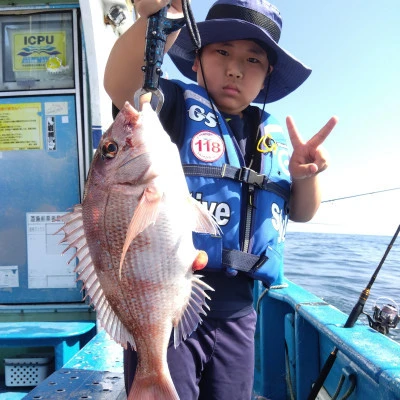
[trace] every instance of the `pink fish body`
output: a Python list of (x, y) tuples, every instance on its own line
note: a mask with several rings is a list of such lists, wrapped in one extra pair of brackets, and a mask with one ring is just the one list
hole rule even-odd
[(64, 241), (69, 244), (68, 248), (76, 247), (79, 261), (76, 271), (97, 312), (100, 323), (112, 338), (125, 347), (130, 343), (138, 352), (138, 367), (128, 400), (166, 400), (179, 399), (171, 379), (166, 360), (168, 342), (173, 328), (175, 347), (193, 331), (201, 321), (201, 313), (205, 314), (207, 293), (203, 290), (213, 290), (192, 272), (206, 265), (205, 253), (194, 248), (192, 238), (192, 231), (219, 234), (218, 226), (205, 208), (190, 196), (180, 162), (178, 150), (162, 127), (155, 113), (147, 103), (140, 114), (127, 102), (110, 128), (103, 136), (93, 160), (86, 185), (83, 203), (75, 207), (73, 212), (62, 217), (65, 236)]

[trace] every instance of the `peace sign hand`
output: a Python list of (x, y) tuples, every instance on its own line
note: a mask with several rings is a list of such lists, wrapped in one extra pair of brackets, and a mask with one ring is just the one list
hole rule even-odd
[(312, 177), (325, 170), (328, 166), (326, 153), (320, 145), (322, 144), (334, 128), (338, 121), (338, 117), (331, 117), (324, 127), (308, 141), (304, 142), (300, 136), (293, 120), (289, 115), (286, 120), (289, 135), (293, 148), (293, 152), (289, 164), (289, 171), (293, 181), (300, 180)]

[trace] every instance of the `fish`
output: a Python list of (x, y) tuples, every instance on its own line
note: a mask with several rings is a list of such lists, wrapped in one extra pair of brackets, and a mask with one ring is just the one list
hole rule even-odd
[(96, 310), (99, 322), (110, 337), (125, 348), (130, 345), (137, 351), (138, 365), (134, 380), (128, 396), (128, 400), (179, 400), (178, 395), (171, 378), (166, 359), (167, 350), (171, 334), (175, 348), (196, 329), (209, 308), (207, 301), (211, 299), (207, 293), (214, 290), (193, 272), (204, 268), (207, 263), (207, 252), (194, 248), (192, 233), (199, 232), (220, 235), (220, 230), (215, 219), (205, 206), (191, 196), (186, 182), (177, 147), (164, 130), (156, 113), (148, 103), (143, 104), (140, 113), (127, 101), (109, 128), (103, 135), (92, 161), (86, 182), (82, 203), (73, 207), (72, 211), (60, 217), (63, 224), (59, 231), (65, 233), (61, 242), (66, 246), (64, 252), (72, 248), (77, 249), (72, 259), (79, 258), (75, 270), (90, 302)]

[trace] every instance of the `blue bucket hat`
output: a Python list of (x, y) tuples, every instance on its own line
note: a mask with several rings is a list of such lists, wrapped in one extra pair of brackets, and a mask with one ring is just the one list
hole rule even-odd
[[(311, 73), (311, 69), (306, 66), (278, 45), (282, 27), (282, 19), (277, 8), (265, 0), (218, 0), (211, 6), (205, 21), (197, 23), (197, 27), (200, 34), (202, 47), (210, 43), (237, 40), (254, 40), (266, 50), (270, 62), (274, 67), (272, 74), (266, 78), (264, 87), (253, 102), (257, 103), (264, 103), (266, 94), (265, 90), (268, 86), (266, 103), (270, 103), (279, 100), (295, 90), (306, 80)], [(178, 70), (187, 78), (196, 81), (196, 74), (192, 69), (196, 53), (188, 29), (184, 27), (168, 53)], [(271, 80), (267, 85), (267, 79)]]

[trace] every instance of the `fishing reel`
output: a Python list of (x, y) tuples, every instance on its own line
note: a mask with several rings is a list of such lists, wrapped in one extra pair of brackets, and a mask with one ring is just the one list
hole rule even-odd
[[(364, 312), (368, 319), (369, 325), (372, 328), (385, 335), (389, 333), (389, 329), (392, 328), (392, 329), (396, 328), (400, 320), (399, 310), (398, 306), (392, 299), (385, 297), (379, 297), (376, 301), (372, 309), (373, 313), (372, 317), (368, 314)], [(390, 301), (390, 303), (384, 304), (381, 307), (377, 304), (379, 300), (383, 299)]]

